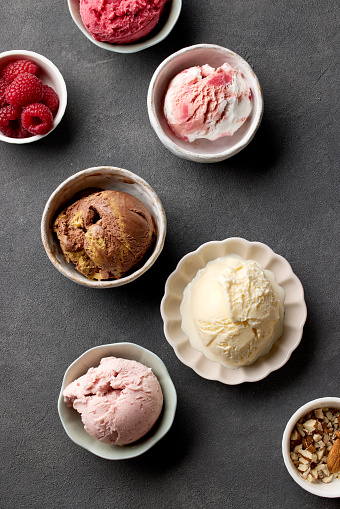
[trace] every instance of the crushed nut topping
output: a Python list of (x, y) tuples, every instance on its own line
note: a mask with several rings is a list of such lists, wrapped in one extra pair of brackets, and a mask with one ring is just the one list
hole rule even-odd
[[(333, 445), (340, 438), (340, 410), (327, 408), (318, 408), (308, 413), (298, 421), (290, 437), (290, 456), (299, 473), (302, 478), (311, 483), (320, 480), (324, 483), (328, 483), (336, 478), (340, 478), (340, 456), (338, 459), (339, 440), (331, 452)], [(328, 455), (330, 457), (327, 464)], [(334, 464), (335, 468), (336, 472), (334, 472)]]

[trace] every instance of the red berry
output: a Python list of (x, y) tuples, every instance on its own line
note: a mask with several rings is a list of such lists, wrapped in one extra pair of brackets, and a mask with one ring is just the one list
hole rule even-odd
[(47, 106), (51, 111), (53, 115), (54, 116), (58, 109), (59, 105), (59, 98), (57, 94), (54, 90), (54, 89), (47, 85), (43, 85), (43, 94), (44, 92), (43, 98), (41, 102)]
[(8, 87), (5, 94), (5, 97), (8, 103), (14, 106), (22, 107), (32, 103), (39, 102), (42, 100), (43, 94), (43, 85), (41, 80), (34, 75), (30, 73), (25, 72), (18, 75)]
[(33, 135), (27, 131), (22, 125), (21, 121), (20, 119), (12, 122), (10, 123), (14, 125), (11, 125), (3, 127), (0, 126), (0, 130), (4, 135), (8, 137), (20, 139), (30, 137)]
[(53, 117), (52, 113), (47, 106), (41, 103), (34, 103), (28, 105), (22, 110), (21, 117), (22, 123), (25, 129), (26, 129), (31, 133), (35, 135), (40, 134), (40, 135), (47, 134), (51, 129), (53, 125)]
[(21, 115), (21, 110), (20, 108), (9, 105), (0, 109), (0, 126), (4, 126), (9, 125), (9, 121), (17, 119), (19, 119)]
[(5, 79), (0, 78), (0, 109), (8, 104), (5, 98), (5, 93), (9, 83), (4, 80)]
[(24, 138), (32, 135), (23, 127), (21, 120), (21, 108), (16, 107), (9, 105), (0, 109), (0, 131), (6, 136), (14, 138)]
[(12, 82), (20, 73), (26, 72), (36, 75), (39, 69), (38, 65), (28, 60), (24, 59), (18, 59), (20, 60), (13, 61), (4, 66), (1, 71), (0, 76), (8, 82)]
[(4, 126), (8, 124), (10, 120), (15, 120), (16, 118), (20, 118), (21, 114), (21, 108), (17, 108), (14, 106), (8, 105), (10, 106), (4, 106), (6, 107), (0, 109), (0, 126)]

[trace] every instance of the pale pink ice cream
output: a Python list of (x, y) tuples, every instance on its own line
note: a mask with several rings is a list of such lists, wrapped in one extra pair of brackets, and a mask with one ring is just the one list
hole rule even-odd
[(90, 368), (87, 373), (68, 385), (63, 393), (65, 403), (68, 407), (72, 407), (80, 413), (86, 431), (93, 437), (106, 444), (125, 445), (133, 443), (145, 435), (155, 424), (161, 412), (163, 403), (163, 394), (159, 383), (151, 369), (136, 361), (112, 357), (102, 358), (99, 367)]
[(175, 76), (169, 84), (164, 101), (164, 114), (168, 124), (175, 135), (182, 140), (192, 142), (201, 137), (213, 141), (223, 136), (232, 136), (243, 124), (251, 113), (252, 105), (252, 97), (251, 90), (241, 73), (225, 62), (221, 67), (216, 69), (208, 65), (198, 66), (186, 69)]
[(93, 38), (99, 41), (120, 44), (124, 44), (131, 43), (149, 34), (158, 22), (164, 7), (167, 0), (80, 0), (80, 14), (87, 31), (91, 34)]

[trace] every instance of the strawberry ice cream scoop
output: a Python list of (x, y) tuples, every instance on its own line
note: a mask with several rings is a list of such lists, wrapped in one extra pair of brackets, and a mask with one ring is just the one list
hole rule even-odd
[(241, 73), (225, 62), (221, 67), (216, 69), (208, 65), (198, 66), (186, 69), (174, 77), (168, 87), (164, 101), (164, 114), (170, 128), (177, 137), (185, 141), (192, 142), (201, 137), (213, 141), (223, 136), (232, 136), (243, 124), (251, 113), (252, 107), (252, 97), (251, 90)]
[(63, 393), (65, 403), (68, 407), (72, 407), (80, 413), (86, 431), (93, 437), (106, 444), (123, 445), (131, 444), (145, 435), (155, 424), (161, 412), (163, 404), (163, 394), (159, 383), (151, 369), (136, 361), (112, 357), (102, 358), (99, 367), (90, 368), (87, 373), (68, 385)]
[(83, 22), (87, 30), (95, 40), (112, 43), (123, 44), (131, 43), (149, 34), (158, 22), (164, 7), (167, 0), (80, 0), (80, 14)]

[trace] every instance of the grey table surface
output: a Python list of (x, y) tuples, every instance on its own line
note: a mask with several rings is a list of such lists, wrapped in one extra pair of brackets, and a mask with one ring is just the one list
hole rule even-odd
[[(298, 487), (287, 473), (281, 455), (281, 440), (286, 421), (299, 406), (319, 396), (339, 396), (340, 341), (339, 336), (339, 5), (337, 0), (307, 1), (236, 0), (205, 2), (184, 0), (181, 16), (171, 36), (155, 47), (130, 55), (115, 54), (98, 48), (87, 40), (72, 21), (66, 1), (12, 0), (1, 5), (0, 50), (27, 49), (41, 53), (53, 61), (62, 72), (68, 88), (68, 106), (62, 122), (53, 133), (37, 143), (20, 146), (1, 143), (1, 265), (3, 276), (1, 288), (1, 508), (147, 508), (232, 508), (255, 507), (282, 508), (339, 508), (339, 501), (317, 498)], [(304, 287), (308, 313), (302, 341), (286, 365), (260, 382), (229, 386), (203, 379), (180, 362), (165, 338), (159, 309), (165, 282), (183, 255), (210, 240), (222, 240), (233, 235), (263, 242), (289, 261)], [(107, 291), (95, 291), (76, 285), (58, 273), (47, 258), (40, 239), (40, 219), (49, 194), (67, 177), (84, 168), (106, 164), (129, 169), (144, 178), (157, 192), (165, 208), (169, 227), (164, 250), (153, 268), (133, 284)], [(92, 346), (115, 341), (133, 341), (153, 351), (163, 359), (177, 388), (178, 406), (174, 423), (168, 435), (142, 457), (112, 463), (92, 455), (69, 440), (58, 418), (57, 401), (64, 371), (75, 358)], [(149, 124), (145, 96), (153, 72), (164, 58), (183, 47), (203, 42), (220, 44), (241, 54), (255, 70), (262, 86), (265, 104), (263, 123), (251, 144), (237, 156), (217, 164), (202, 165), (176, 158), (163, 147)]]

